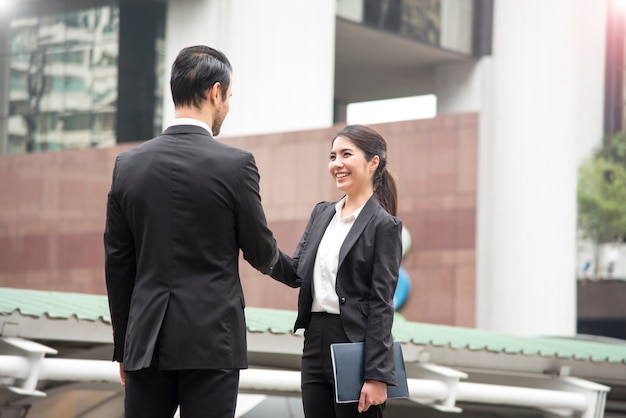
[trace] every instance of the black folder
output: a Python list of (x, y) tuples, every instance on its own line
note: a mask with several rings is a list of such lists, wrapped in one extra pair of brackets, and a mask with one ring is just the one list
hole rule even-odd
[[(335, 384), (336, 402), (340, 403), (359, 402), (361, 389), (364, 381), (364, 342), (358, 342), (356, 343), (339, 343), (331, 344), (331, 354)], [(402, 398), (408, 398), (409, 395), (406, 372), (401, 347), (399, 342), (394, 342), (393, 347), (395, 360), (396, 376), (397, 382), (396, 386), (391, 385), (387, 385), (387, 399)]]

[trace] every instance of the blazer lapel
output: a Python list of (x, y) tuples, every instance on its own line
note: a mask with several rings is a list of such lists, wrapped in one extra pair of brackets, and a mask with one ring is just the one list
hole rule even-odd
[(374, 196), (372, 196), (365, 205), (355, 221), (344, 241), (341, 247), (339, 255), (338, 266), (341, 266), (347, 254), (354, 245), (363, 232), (365, 228), (376, 212), (379, 207), (378, 202)]
[(335, 213), (335, 202), (324, 209), (315, 220), (311, 228), (306, 244), (307, 250), (303, 252), (303, 253), (298, 266), (298, 275), (303, 278), (313, 274), (314, 263), (321, 240), (327, 228)]

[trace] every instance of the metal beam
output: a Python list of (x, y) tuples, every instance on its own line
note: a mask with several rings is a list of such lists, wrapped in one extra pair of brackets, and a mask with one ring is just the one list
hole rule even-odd
[[(541, 408), (575, 413), (584, 418), (602, 418), (604, 414), (604, 402), (609, 388), (590, 382), (567, 377), (565, 383), (571, 386), (576, 386), (576, 390), (559, 390), (463, 382), (457, 381), (466, 375), (461, 372), (435, 365), (421, 365), (424, 375), (429, 375), (428, 379), (409, 378), (410, 399), (449, 411), (462, 411), (454, 405), (458, 401), (482, 403), (486, 404)], [(29, 353), (36, 352), (41, 353), (39, 344), (23, 340), (21, 342), (13, 340), (13, 345), (32, 350), (22, 355), (8, 355), (0, 356), (0, 376), (24, 381), (22, 395), (41, 396), (42, 393), (34, 389), (38, 380), (88, 382), (119, 382), (118, 365), (112, 362), (99, 360), (91, 360), (35, 358)], [(286, 393), (296, 395), (300, 393), (300, 371), (260, 369), (247, 369), (241, 371), (240, 388), (241, 392)]]

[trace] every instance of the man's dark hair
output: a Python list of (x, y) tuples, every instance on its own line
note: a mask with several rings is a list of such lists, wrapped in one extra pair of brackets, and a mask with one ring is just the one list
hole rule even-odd
[(173, 101), (176, 107), (193, 105), (199, 109), (206, 98), (206, 92), (218, 81), (221, 85), (222, 98), (226, 98), (231, 79), (232, 67), (228, 59), (222, 52), (203, 45), (196, 45), (182, 49), (172, 65), (171, 72), (170, 85)]

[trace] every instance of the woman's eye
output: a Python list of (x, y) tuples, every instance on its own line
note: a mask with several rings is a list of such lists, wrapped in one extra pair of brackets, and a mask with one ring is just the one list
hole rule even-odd
[(329, 159), (332, 161), (334, 161), (336, 157), (334, 156), (336, 155), (330, 155)]

